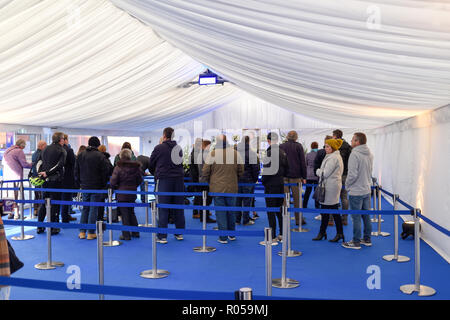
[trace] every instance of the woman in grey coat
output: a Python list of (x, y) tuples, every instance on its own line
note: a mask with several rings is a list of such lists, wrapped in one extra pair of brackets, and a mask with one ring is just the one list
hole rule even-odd
[[(329, 139), (325, 141), (325, 147), (326, 155), (320, 167), (316, 172), (317, 174), (323, 182), (325, 187), (325, 200), (319, 204), (321, 204), (321, 209), (338, 209), (339, 207), (340, 194), (342, 187), (342, 175), (344, 167), (342, 157), (338, 151), (342, 144), (343, 140), (339, 139)], [(343, 228), (340, 214), (332, 214), (335, 222), (337, 233), (334, 239), (328, 241), (332, 242), (337, 242), (342, 239), (344, 242)], [(326, 229), (327, 229), (330, 214), (321, 214), (322, 218), (319, 234), (312, 240), (322, 240), (323, 238), (327, 239)]]

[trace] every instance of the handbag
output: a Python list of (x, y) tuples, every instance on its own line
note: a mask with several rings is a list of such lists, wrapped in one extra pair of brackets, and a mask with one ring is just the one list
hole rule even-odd
[(320, 178), (318, 186), (316, 187), (314, 191), (313, 198), (314, 199), (320, 203), (323, 203), (325, 200), (325, 187), (323, 181), (323, 172)]
[(13, 274), (24, 266), (24, 263), (17, 257), (13, 248), (10, 244), (8, 240), (7, 241), (9, 254), (10, 270), (10, 274)]

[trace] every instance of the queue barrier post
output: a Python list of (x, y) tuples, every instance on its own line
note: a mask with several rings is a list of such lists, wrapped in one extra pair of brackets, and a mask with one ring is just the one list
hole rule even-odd
[[(28, 179), (29, 189), (28, 191), (29, 195), (29, 200), (32, 200), (32, 186), (30, 181)], [(33, 207), (34, 207), (32, 203), (30, 203), (30, 207), (29, 205), (30, 211), (28, 219), (33, 219)]]
[(253, 298), (252, 289), (248, 287), (243, 287), (245, 288), (241, 288), (237, 291), (235, 291), (235, 300), (252, 300)]
[[(169, 274), (168, 270), (157, 269), (157, 253), (156, 238), (156, 234), (154, 231), (152, 234), (152, 264), (153, 268), (150, 270), (146, 270), (141, 272), (140, 275), (141, 277), (149, 279), (158, 279), (167, 277)], [(152, 202), (152, 225), (156, 227), (156, 215), (157, 211), (156, 202)]]
[[(406, 256), (399, 255), (399, 248), (398, 221), (398, 215), (394, 215), (394, 254), (392, 255), (386, 255), (382, 257), (385, 260), (391, 262), (389, 261), (395, 260), (398, 262), (406, 262), (410, 261), (410, 258)], [(394, 194), (392, 198), (393, 202), (394, 210), (397, 210), (397, 201), (399, 197), (399, 195), (398, 194)]]
[[(121, 245), (122, 243), (121, 241), (113, 240), (113, 231), (111, 228), (109, 231), (109, 241), (103, 243), (103, 246), (108, 247), (113, 247)], [(112, 221), (112, 206), (108, 206), (108, 223), (110, 224), (114, 223)], [(112, 190), (110, 187), (108, 190), (108, 203), (111, 204), (112, 202)]]
[[(287, 247), (288, 245), (287, 252), (287, 257), (296, 257), (302, 255), (302, 252), (294, 250), (291, 249), (291, 219), (288, 218), (287, 221), (287, 231), (288, 229), (287, 236)], [(288, 203), (289, 204), (290, 196), (289, 192), (285, 194), (286, 203)], [(278, 255), (282, 256), (283, 252), (284, 251), (280, 251), (279, 253), (278, 251)], [(285, 207), (288, 212), (288, 216), (290, 217), (290, 214), (288, 210), (288, 206)], [(301, 216), (299, 216), (299, 220), (301, 221)]]
[(289, 215), (286, 205), (283, 208), (283, 227), (282, 260), (282, 277), (278, 279), (272, 279), (272, 286), (278, 288), (285, 289), (290, 288), (294, 288), (299, 286), (299, 282), (293, 279), (287, 278), (286, 274), (287, 256), (287, 243), (288, 225)]
[(414, 219), (415, 225), (414, 230), (415, 252), (415, 284), (402, 285), (400, 288), (401, 291), (406, 294), (412, 294), (413, 292), (417, 292), (419, 296), (431, 296), (435, 294), (436, 290), (430, 287), (420, 284), (420, 221), (418, 215), (420, 213), (420, 209), (416, 208), (414, 211)]
[[(390, 233), (381, 231), (381, 222), (383, 221), (381, 218), (381, 214), (378, 214), (377, 221), (377, 230), (376, 232), (372, 232), (371, 236), (381, 236), (385, 237), (390, 236)], [(376, 192), (377, 201), (377, 205), (376, 209), (379, 211), (381, 211), (381, 186), (377, 185), (375, 190)]]
[[(98, 263), (99, 273), (98, 271), (99, 279), (99, 285), (104, 285), (104, 266), (103, 245), (104, 245), (103, 238), (103, 234), (104, 228), (103, 221), (98, 221), (96, 222), (97, 242)], [(104, 300), (104, 294), (99, 294), (99, 300)]]
[[(145, 207), (145, 224), (139, 224), (139, 226), (144, 227), (150, 227), (153, 225), (149, 224), (149, 206)], [(144, 181), (144, 189), (145, 193), (144, 198), (145, 203), (148, 203), (148, 189), (149, 183), (148, 181)]]
[[(57, 267), (63, 267), (65, 263), (52, 261), (52, 257), (51, 236), (51, 227), (47, 227), (47, 245), (48, 257), (47, 262), (43, 262), (35, 265), (35, 268), (41, 270), (49, 270), (54, 269)], [(47, 223), (51, 222), (51, 205), (50, 198), (45, 198), (46, 204), (46, 211)]]
[[(215, 247), (206, 246), (206, 235), (205, 233), (202, 237), (203, 243), (202, 242), (202, 247), (195, 247), (192, 249), (196, 252), (207, 253), (216, 251)], [(202, 225), (202, 230), (206, 230), (207, 209), (203, 209), (205, 210), (202, 210), (202, 220), (203, 218)], [(203, 206), (207, 206), (207, 192), (209, 192), (205, 190), (203, 191), (202, 192), (202, 200)]]
[[(309, 229), (304, 228), (302, 227), (303, 217), (303, 212), (300, 211), (299, 214), (299, 227), (297, 228), (292, 229), (293, 232), (309, 232)], [(303, 197), (302, 190), (303, 190), (302, 186), (302, 182), (300, 182), (298, 183), (299, 189), (299, 207), (302, 208), (303, 208)]]
[[(25, 235), (24, 230), (24, 226), (22, 223), (21, 228), (21, 234), (22, 235), (18, 236), (11, 237), (12, 240), (20, 241), (32, 239), (35, 237), (32, 235)], [(21, 218), (21, 220), (23, 223), (25, 218), (24, 209), (24, 203), (22, 202), (23, 203), (19, 203), (19, 214)], [(20, 182), (19, 198), (20, 200), (24, 200), (24, 193), (23, 186), (23, 182)], [(32, 211), (31, 208), (30, 211)]]
[(267, 228), (267, 226), (264, 230), (265, 236), (265, 254), (266, 282), (266, 295), (271, 297), (272, 293), (272, 245), (271, 247), (272, 239), (272, 228)]

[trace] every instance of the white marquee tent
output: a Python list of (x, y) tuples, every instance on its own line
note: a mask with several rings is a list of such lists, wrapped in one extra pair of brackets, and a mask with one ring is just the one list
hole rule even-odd
[[(370, 146), (376, 158), (375, 174), (383, 187), (401, 195), (402, 199), (422, 209), (424, 215), (446, 228), (450, 229), (450, 171), (448, 166), (450, 155), (450, 4), (444, 1), (398, 0), (245, 1), (169, 0), (0, 0), (0, 127), (29, 129), (58, 127), (70, 132), (132, 134), (141, 136), (146, 143), (143, 153), (149, 153), (161, 128), (168, 125), (192, 131), (194, 119), (201, 121), (204, 128), (296, 128), (306, 141), (321, 139), (332, 128), (342, 127), (347, 137), (357, 129), (368, 132)], [(423, 238), (450, 262), (450, 242), (446, 236), (423, 222)], [(198, 77), (207, 67), (229, 81), (223, 85), (211, 86), (185, 85)]]

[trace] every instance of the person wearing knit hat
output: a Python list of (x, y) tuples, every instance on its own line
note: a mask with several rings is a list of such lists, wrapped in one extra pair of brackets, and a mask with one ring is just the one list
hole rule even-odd
[[(321, 206), (321, 209), (339, 209), (340, 192), (342, 188), (342, 183), (343, 161), (339, 152), (337, 152), (342, 144), (342, 139), (327, 139), (325, 142), (325, 147), (326, 155), (319, 169), (317, 169), (316, 173), (325, 188), (325, 199), (320, 202)], [(343, 226), (340, 214), (332, 214), (335, 222), (337, 233), (334, 239), (328, 241), (332, 242), (337, 242), (342, 239), (344, 242)], [(327, 238), (326, 231), (328, 224), (330, 214), (321, 214), (322, 218), (319, 234), (312, 240), (322, 240), (322, 238)]]
[[(111, 169), (111, 163), (98, 148), (101, 144), (99, 139), (93, 135), (88, 141), (88, 146), (85, 151), (81, 152), (77, 157), (75, 164), (75, 177), (76, 185), (79, 185), (82, 190), (91, 190), (106, 189)], [(82, 224), (95, 224), (98, 217), (98, 207), (92, 206), (83, 206), (80, 222)], [(94, 193), (82, 193), (82, 202), (103, 202), (104, 198), (102, 194)], [(95, 229), (88, 230), (86, 236), (86, 229), (81, 229), (78, 238), (92, 240), (96, 239)]]
[(327, 144), (335, 151), (339, 150), (343, 143), (343, 140), (341, 139), (328, 139), (324, 142)]

